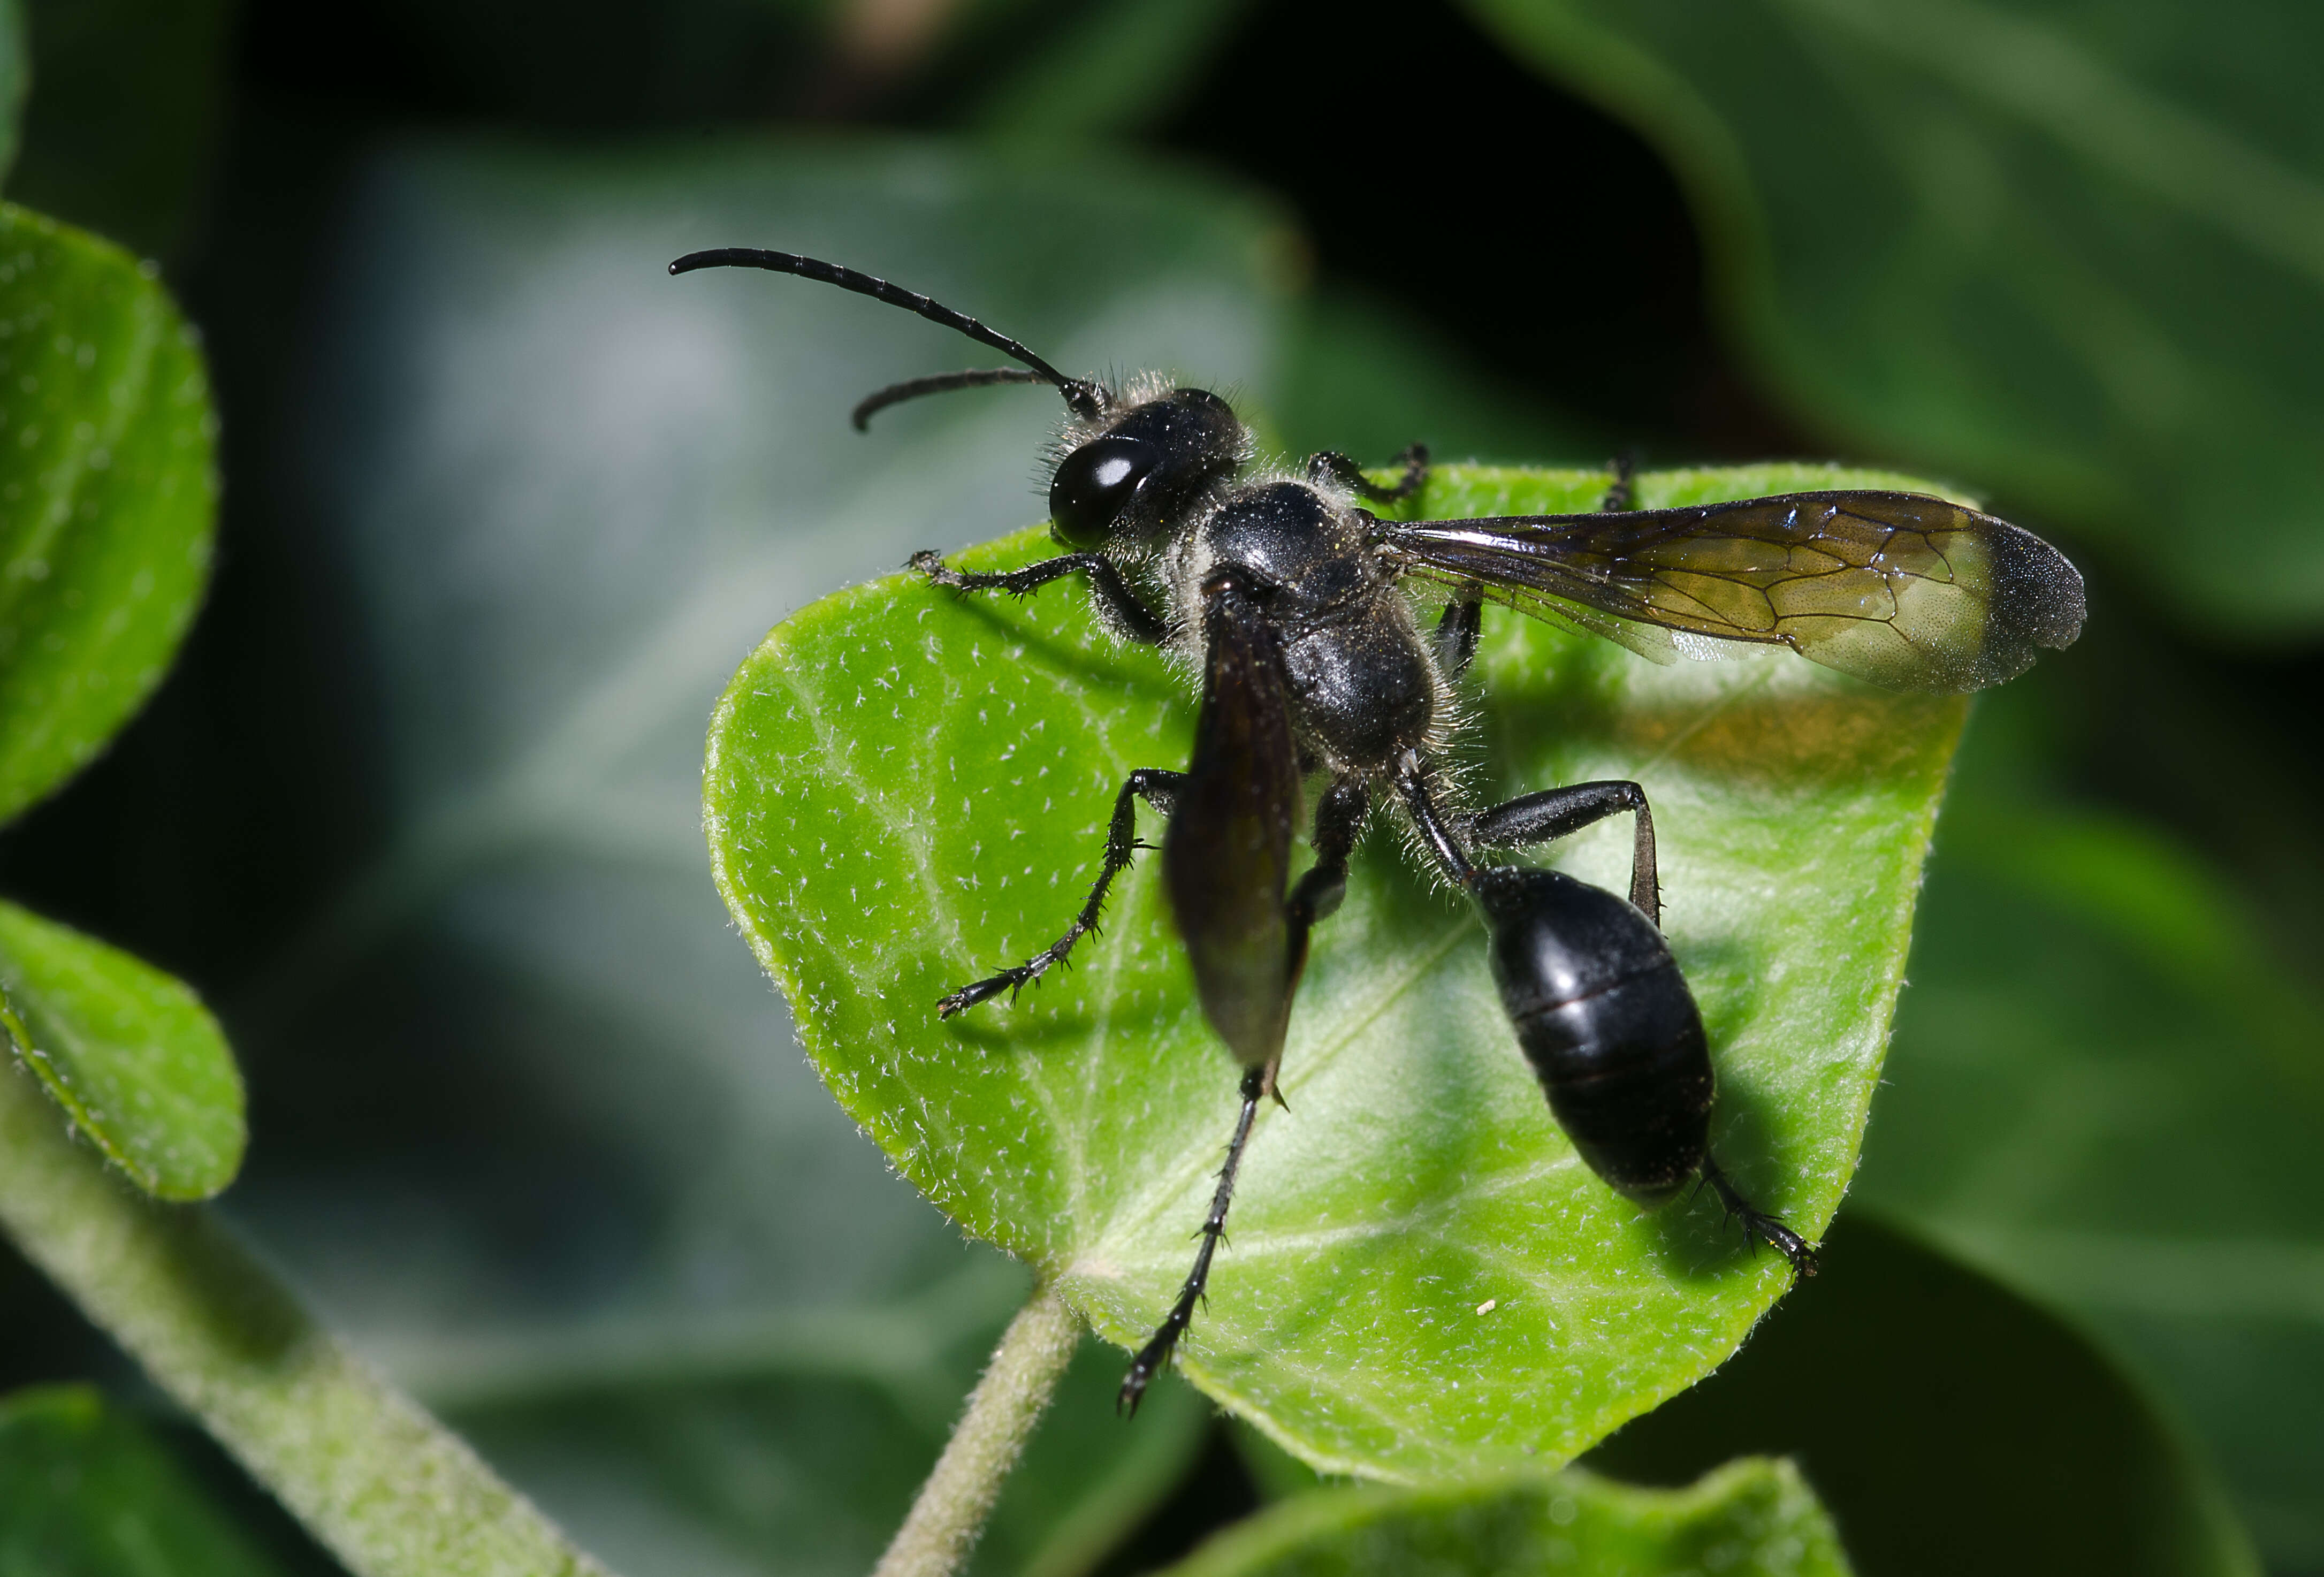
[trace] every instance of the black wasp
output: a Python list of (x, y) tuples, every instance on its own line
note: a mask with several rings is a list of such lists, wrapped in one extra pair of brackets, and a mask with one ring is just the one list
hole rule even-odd
[[(1204, 678), (1190, 767), (1134, 770), (1118, 793), (1098, 880), (1062, 936), (1035, 957), (958, 990), (936, 1005), (946, 1018), (1037, 980), (1096, 926), (1110, 884), (1133, 858), (1137, 799), (1165, 815), (1164, 881), (1207, 1018), (1243, 1068), (1240, 1107), (1190, 1276), (1157, 1332), (1133, 1360), (1120, 1396), (1133, 1409), (1200, 1302), (1259, 1103), (1271, 1093), (1312, 927), (1341, 903), (1351, 850), (1378, 802), (1401, 811), (1438, 870), (1478, 905), (1501, 1000), (1560, 1124), (1600, 1177), (1634, 1201), (1658, 1205), (1700, 1177), (1748, 1231), (1812, 1275), (1816, 1256), (1799, 1233), (1742, 1197), (1707, 1144), (1714, 1078), (1697, 1006), (1661, 934), (1652, 813), (1638, 783), (1609, 780), (1549, 788), (1476, 811), (1457, 803), (1441, 765), (1457, 723), (1453, 685), (1475, 654), (1482, 599), (1607, 636), (1661, 661), (1697, 640), (1782, 644), (1820, 663), (1896, 688), (1961, 692), (2002, 682), (2079, 634), (2085, 606), (2079, 572), (2042, 539), (1993, 517), (1929, 496), (1890, 492), (1819, 492), (1675, 509), (1632, 512), (1623, 474), (1596, 514), (1400, 522), (1378, 519), (1358, 503), (1409, 499), (1426, 475), (1425, 450), (1408, 449), (1395, 487), (1374, 486), (1347, 456), (1319, 452), (1295, 474), (1256, 469), (1253, 435), (1218, 395), (1148, 377), (1121, 387), (1064, 375), (1018, 342), (927, 298), (846, 267), (780, 252), (721, 248), (679, 258), (670, 272), (740, 265), (798, 275), (905, 309), (1006, 354), (1021, 366), (934, 374), (874, 392), (852, 413), (859, 429), (878, 409), (921, 394), (1007, 383), (1049, 383), (1069, 408), (1048, 496), (1053, 534), (1066, 552), (1010, 573), (964, 574), (923, 552), (911, 564), (940, 586), (1023, 595), (1065, 576), (1084, 576), (1101, 616), (1125, 640), (1176, 646)], [(1622, 812), (1634, 816), (1635, 851), (1628, 900), (1554, 871), (1483, 861), (1480, 853), (1544, 844)], [(1398, 581), (1413, 575), (1448, 588), (1442, 618), (1425, 632)], [(1293, 835), (1308, 779), (1321, 779), (1310, 833), (1314, 862), (1294, 880)]]

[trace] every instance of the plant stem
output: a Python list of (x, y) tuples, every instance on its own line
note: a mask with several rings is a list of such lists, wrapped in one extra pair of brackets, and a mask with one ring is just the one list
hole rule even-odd
[(603, 1577), (604, 1572), (447, 1429), (374, 1373), (309, 1315), (286, 1286), (207, 1209), (161, 1204), (137, 1194), (67, 1132), (63, 1115), (22, 1066), (0, 1066), (0, 1223), (18, 1247), (130, 1353), (353, 1572), (363, 1577)]
[(1042, 1283), (1004, 1333), (961, 1418), (902, 1526), (874, 1570), (873, 1577), (950, 1577), (965, 1564), (1004, 1483), (1066, 1369), (1078, 1336), (1078, 1323), (1051, 1286)]

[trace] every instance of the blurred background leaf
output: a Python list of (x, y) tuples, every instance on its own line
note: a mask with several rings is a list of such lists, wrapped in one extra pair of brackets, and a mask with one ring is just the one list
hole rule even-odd
[(1847, 446), (2005, 490), (2013, 503), (2106, 544), (2190, 613), (2225, 632), (2282, 640), (2324, 625), (2324, 486), (2313, 461), (2324, 402), (2324, 150), (2311, 89), (2324, 25), (2311, 8), (2253, 0), (2199, 12), (2163, 1), (2099, 8), (1952, 0), (1780, 0), (1707, 10), (1666, 0), (1476, 0), (1476, 12), (1526, 57), (1640, 128), (1681, 172), (1715, 253), (1721, 300), (1758, 371), (1812, 429)]
[(0, 1573), (7, 1577), (272, 1577), (282, 1569), (138, 1422), (108, 1406), (94, 1387), (56, 1386), (26, 1388), (0, 1398)]
[(1585, 1460), (1593, 1470), (1640, 1482), (1679, 1485), (1739, 1453), (1790, 1456), (1827, 1506), (1862, 1577), (2085, 1571), (2177, 1577), (2241, 1577), (2258, 1569), (2249, 1545), (2207, 1471), (2138, 1387), (2073, 1326), (1853, 1206), (1834, 1227), (1824, 1274), (1803, 1286), (1720, 1374), (1625, 1428)]
[(1932, 872), (1891, 1066), (1892, 1089), (1878, 1111), (1858, 1197), (1913, 1220), (1974, 1263), (2079, 1316), (2108, 1340), (2209, 1442), (2260, 1538), (2296, 1560), (2324, 1561), (2324, 1232), (2307, 1200), (2317, 1133), (2324, 1127), (2324, 1011), (2272, 961), (2273, 945), (2230, 886), (2201, 856), (2151, 823), (2063, 801), (2040, 779), (2051, 731), (2043, 689), (2034, 686), (1982, 707), (1973, 726)]
[(144, 255), (180, 256), (196, 244), (205, 185), (227, 88), (226, 66), (234, 8), (229, 0), (21, 0), (39, 87), (30, 98), (24, 143), (29, 152), (8, 174), (11, 199), (99, 233)]
[(0, 900), (0, 1002), (7, 1012), (6, 1036), (13, 1056), (34, 1072), (71, 1125), (148, 1194), (173, 1201), (205, 1198), (225, 1188), (237, 1172), (245, 1143), (243, 1087), (231, 1053), (211, 1016), (186, 985), (136, 958)]

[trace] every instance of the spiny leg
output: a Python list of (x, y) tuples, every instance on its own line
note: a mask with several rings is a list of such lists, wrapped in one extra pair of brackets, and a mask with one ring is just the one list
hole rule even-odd
[(1398, 759), (1393, 771), (1393, 781), (1412, 816), (1425, 849), (1431, 854), (1445, 875), (1465, 891), (1474, 888), (1477, 870), (1452, 817), (1441, 807), (1432, 772), (1416, 750), (1406, 749)]
[(1217, 1244), (1222, 1236), (1241, 1158), (1267, 1084), (1265, 1069), (1248, 1069), (1241, 1079), (1240, 1112), (1210, 1209), (1200, 1233), (1202, 1240), (1193, 1268), (1176, 1302), (1151, 1340), (1134, 1358), (1118, 1393), (1117, 1407), (1133, 1416), (1152, 1377), (1166, 1365), (1181, 1334), (1186, 1330), (1203, 1296)]
[(1609, 816), (1628, 811), (1636, 815), (1630, 901), (1659, 927), (1659, 900), (1655, 840), (1650, 807), (1641, 785), (1627, 780), (1604, 780), (1574, 785), (1521, 796), (1480, 813), (1469, 825), (1470, 836), (1478, 846), (1508, 848), (1529, 846), (1568, 835)]
[(1185, 773), (1161, 769), (1141, 769), (1132, 772), (1117, 796), (1101, 872), (1079, 913), (1059, 940), (1022, 964), (1006, 969), (946, 996), (938, 1002), (939, 1017), (948, 1018), (1008, 991), (1011, 995), (1065, 959), (1081, 936), (1096, 930), (1109, 886), (1141, 845), (1136, 838), (1136, 799), (1142, 798), (1166, 816), (1173, 813), (1177, 791), (1186, 779)]
[(1760, 1210), (1744, 1197), (1712, 1158), (1707, 1155), (1701, 1168), (1702, 1179), (1716, 1192), (1728, 1213), (1740, 1221), (1749, 1239), (1768, 1243), (1789, 1261), (1796, 1277), (1809, 1277), (1817, 1274), (1819, 1258), (1802, 1236), (1776, 1217)]
[(1158, 644), (1168, 636), (1168, 624), (1132, 591), (1115, 565), (1101, 555), (1084, 553), (1063, 555), (1010, 572), (961, 572), (947, 567), (937, 552), (926, 550), (914, 554), (908, 563), (935, 584), (961, 591), (998, 591), (1021, 597), (1055, 580), (1074, 573), (1085, 574), (1093, 601), (1126, 636), (1141, 643)]
[(1310, 456), (1305, 468), (1310, 484), (1336, 483), (1353, 491), (1371, 503), (1399, 503), (1415, 495), (1424, 484), (1430, 468), (1430, 452), (1425, 444), (1414, 443), (1398, 455), (1395, 462), (1404, 472), (1397, 483), (1385, 488), (1370, 482), (1358, 463), (1346, 455), (1333, 451), (1319, 451)]

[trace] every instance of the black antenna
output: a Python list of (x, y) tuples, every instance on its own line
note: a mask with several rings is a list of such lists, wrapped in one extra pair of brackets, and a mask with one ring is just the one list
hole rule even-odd
[[(1083, 380), (1069, 379), (1017, 341), (928, 298), (861, 272), (813, 258), (776, 251), (745, 248), (720, 248), (688, 254), (668, 265), (673, 275), (709, 267), (751, 267), (790, 274), (835, 286), (908, 310), (1011, 356), (1057, 388), (1075, 414), (1092, 420), (1101, 413), (1102, 402), (1097, 387)], [(882, 389), (856, 408), (856, 425), (860, 428), (874, 410), (916, 394), (1006, 380), (998, 377), (945, 374)]]
[(927, 375), (889, 385), (862, 399), (851, 412), (851, 421), (858, 431), (867, 430), (870, 417), (888, 406), (920, 396), (961, 389), (1002, 384), (1035, 383), (1046, 381), (1038, 373), (1022, 369), (982, 369)]

